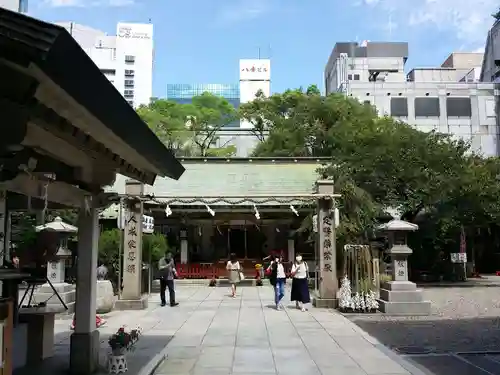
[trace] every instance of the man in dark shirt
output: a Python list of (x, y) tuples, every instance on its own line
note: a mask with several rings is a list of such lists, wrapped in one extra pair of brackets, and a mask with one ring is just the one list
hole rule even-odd
[(161, 306), (166, 306), (166, 297), (165, 295), (166, 289), (168, 286), (169, 294), (169, 298), (170, 306), (177, 306), (178, 304), (175, 300), (174, 280), (177, 275), (177, 270), (176, 272), (175, 265), (171, 253), (167, 252), (164, 257), (159, 260), (158, 267), (160, 271), (160, 290)]

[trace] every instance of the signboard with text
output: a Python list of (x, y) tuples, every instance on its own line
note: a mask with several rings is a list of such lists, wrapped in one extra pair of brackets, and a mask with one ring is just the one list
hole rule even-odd
[(266, 59), (245, 59), (240, 61), (240, 80), (270, 80), (270, 60)]
[(152, 40), (152, 25), (146, 24), (135, 24), (137, 25), (129, 24), (118, 24), (117, 31), (117, 37), (122, 39), (141, 40)]
[[(143, 215), (142, 224), (142, 232), (145, 234), (149, 234), (154, 233), (154, 220), (153, 216)], [(120, 222), (120, 218), (118, 218), (117, 219), (118, 229), (122, 229), (126, 228), (126, 216), (127, 215), (123, 214)]]

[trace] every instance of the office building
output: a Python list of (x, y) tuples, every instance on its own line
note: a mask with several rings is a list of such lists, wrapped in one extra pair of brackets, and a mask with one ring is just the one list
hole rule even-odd
[(152, 96), (153, 52), (153, 24), (118, 23), (115, 35), (109, 35), (99, 30), (71, 22), (63, 22), (58, 24), (65, 27), (73, 37), (91, 58), (101, 71), (132, 106), (136, 107), (142, 104), (148, 104)]
[(0, 7), (2, 7), (9, 10), (18, 12), (23, 13), (27, 13), (28, 11), (28, 0), (0, 0)]
[[(240, 92), (238, 84), (167, 84), (167, 99), (182, 104), (187, 104), (192, 102), (192, 98), (200, 95), (206, 92), (222, 97), (225, 99), (237, 109), (240, 104)], [(240, 127), (239, 121), (235, 121), (225, 126), (227, 127), (238, 128)]]
[(498, 129), (496, 119), (494, 85), (478, 82), (482, 54), (468, 53), (452, 53), (440, 67), (428, 68), (416, 68), (405, 74), (405, 67), (408, 57), (408, 43), (365, 42), (360, 45), (356, 43), (336, 43), (325, 69), (325, 85), (327, 94), (334, 92), (341, 92), (356, 98), (362, 102), (375, 106), (380, 115), (389, 115), (400, 119), (425, 132), (434, 130), (443, 133), (447, 133), (470, 142), (473, 150), (488, 156), (498, 156)]
[[(241, 59), (239, 63), (240, 73), (240, 99), (241, 103), (246, 103), (254, 100), (258, 92), (262, 91), (265, 96), (270, 96), (271, 72), (271, 65), (269, 59)], [(247, 129), (252, 128), (252, 124), (246, 121), (241, 121), (240, 125), (242, 129)]]
[(500, 83), (500, 21), (496, 21), (488, 33), (486, 42), (481, 74), (480, 80), (484, 82), (491, 82)]
[(240, 104), (240, 92), (238, 84), (167, 84), (167, 99), (183, 104), (186, 103), (191, 103), (192, 98), (200, 95), (206, 92), (225, 98), (229, 102), (236, 108), (238, 108)]
[(496, 113), (497, 129), (500, 129), (500, 21), (496, 21), (492, 26), (488, 33), (485, 45), (485, 50), (482, 63), (482, 67), (480, 75), (480, 80), (483, 82), (490, 82), (494, 84), (495, 107)]

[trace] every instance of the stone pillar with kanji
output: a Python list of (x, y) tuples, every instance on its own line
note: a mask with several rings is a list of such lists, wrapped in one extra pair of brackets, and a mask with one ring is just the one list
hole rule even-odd
[(142, 260), (143, 204), (140, 198), (144, 192), (144, 185), (134, 180), (127, 180), (125, 190), (127, 195), (124, 231), (123, 240), (123, 263), (122, 278), (123, 290), (120, 298), (116, 303), (115, 307), (122, 310), (131, 309), (143, 309), (147, 307), (147, 296), (142, 295), (141, 275), (142, 271)]
[(318, 200), (317, 215), (317, 225), (318, 231), (316, 239), (317, 253), (319, 257), (319, 295), (314, 300), (315, 307), (336, 307), (338, 286), (336, 258), (336, 240), (334, 220), (334, 182), (330, 180), (320, 180), (316, 182), (316, 193), (325, 196)]

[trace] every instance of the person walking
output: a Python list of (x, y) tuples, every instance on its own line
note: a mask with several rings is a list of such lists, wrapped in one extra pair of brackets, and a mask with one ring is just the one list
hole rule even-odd
[(231, 297), (234, 298), (236, 297), (236, 286), (241, 280), (242, 270), (239, 262), (236, 257), (236, 253), (232, 253), (231, 255), (230, 253), (230, 259), (227, 263), (226, 268), (228, 272), (228, 276), (229, 282), (231, 286)]
[(174, 278), (177, 277), (177, 270), (176, 272), (174, 261), (170, 252), (166, 252), (164, 257), (161, 258), (158, 263), (158, 267), (160, 271), (160, 291), (161, 305), (162, 307), (166, 305), (166, 298), (165, 294), (167, 287), (169, 291), (169, 302), (172, 307), (179, 305), (175, 300)]
[(285, 284), (286, 276), (283, 263), (283, 259), (282, 255), (277, 255), (268, 268), (270, 282), (274, 289), (274, 298), (277, 311), (278, 310), (282, 309), (281, 301), (285, 294)]
[(292, 267), (291, 274), (293, 278), (292, 280), (291, 301), (296, 301), (296, 308), (306, 312), (305, 304), (310, 303), (310, 296), (308, 282), (308, 277), (309, 271), (307, 263), (303, 261), (302, 255), (298, 254)]

